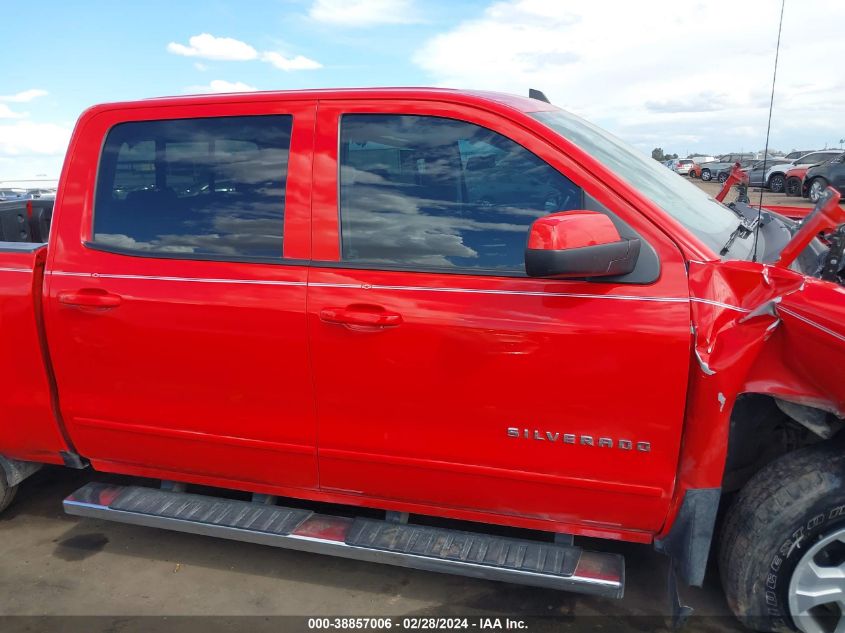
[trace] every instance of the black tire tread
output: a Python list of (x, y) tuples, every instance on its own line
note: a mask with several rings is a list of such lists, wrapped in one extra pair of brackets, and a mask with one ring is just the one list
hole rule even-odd
[(5, 473), (1, 467), (0, 470), (0, 513), (2, 513), (12, 502), (17, 492), (18, 486), (8, 487)]
[(769, 562), (766, 556), (777, 548), (788, 534), (787, 530), (804, 516), (808, 509), (838, 485), (845, 459), (835, 447), (828, 445), (817, 445), (790, 453), (766, 466), (753, 477), (738, 494), (726, 515), (721, 527), (718, 561), (722, 583), (730, 607), (740, 620), (754, 619), (754, 625), (759, 628), (764, 613), (756, 612), (754, 594), (762, 589), (758, 585)]
[(3, 512), (13, 501), (17, 491), (17, 486), (9, 488), (5, 488), (4, 493), (0, 498), (0, 512)]
[[(774, 193), (784, 193), (786, 190), (786, 181), (785, 174), (777, 172), (768, 178), (767, 187)], [(773, 181), (776, 177), (780, 177), (782, 184), (782, 188), (778, 191), (774, 191), (773, 185)]]

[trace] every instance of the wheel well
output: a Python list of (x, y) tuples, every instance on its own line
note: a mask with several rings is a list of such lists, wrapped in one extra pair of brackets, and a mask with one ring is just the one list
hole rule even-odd
[(738, 396), (731, 414), (727, 456), (721, 488), (690, 489), (686, 491), (680, 508), (668, 535), (655, 541), (655, 547), (672, 558), (680, 578), (689, 584), (701, 586), (716, 524), (720, 520), (716, 513), (723, 514), (735, 492), (741, 488), (762, 468), (786, 454), (808, 445), (830, 442), (845, 424), (841, 419), (821, 409), (786, 401), (768, 394), (745, 393)]
[(738, 490), (758, 471), (776, 459), (801, 447), (830, 440), (842, 429), (843, 421), (832, 414), (817, 408), (785, 401), (771, 395), (749, 393), (738, 396), (731, 415), (728, 448), (721, 490), (726, 493)]

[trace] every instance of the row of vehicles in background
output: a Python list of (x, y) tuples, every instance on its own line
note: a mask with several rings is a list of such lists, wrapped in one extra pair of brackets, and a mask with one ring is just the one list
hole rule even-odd
[(664, 164), (678, 174), (709, 181), (725, 182), (734, 164), (738, 163), (748, 175), (750, 186), (766, 188), (775, 193), (784, 193), (789, 196), (803, 196), (815, 203), (828, 185), (832, 185), (841, 192), (845, 194), (845, 152), (839, 148), (810, 151), (794, 151), (782, 157), (768, 156), (765, 160), (752, 153), (731, 153), (716, 157), (702, 157), (668, 160)]
[(42, 188), (0, 187), (0, 202), (6, 201), (17, 200), (48, 198), (54, 197), (56, 192), (56, 188)]
[(840, 152), (821, 163), (810, 165), (795, 166), (785, 173), (785, 193), (789, 195), (807, 197), (813, 202), (817, 202), (822, 193), (828, 185), (832, 185), (841, 193), (845, 192), (845, 153)]

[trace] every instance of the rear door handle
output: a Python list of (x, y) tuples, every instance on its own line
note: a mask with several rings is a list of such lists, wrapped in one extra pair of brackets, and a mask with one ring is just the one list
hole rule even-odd
[(114, 308), (120, 305), (121, 301), (121, 297), (103, 290), (94, 288), (88, 288), (75, 291), (60, 292), (57, 296), (59, 303), (69, 306), (78, 307), (86, 307), (106, 309)]
[(344, 307), (328, 307), (321, 309), (320, 318), (324, 323), (352, 326), (360, 326), (372, 328), (384, 328), (395, 327), (403, 323), (401, 314), (386, 310), (381, 306), (365, 304), (355, 304)]

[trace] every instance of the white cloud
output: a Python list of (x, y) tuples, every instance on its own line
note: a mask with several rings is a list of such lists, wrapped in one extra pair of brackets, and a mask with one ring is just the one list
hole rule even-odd
[(289, 58), (282, 55), (276, 52), (264, 52), (261, 57), (262, 61), (268, 62), (278, 69), (285, 71), (304, 70), (317, 69), (322, 68), (322, 64), (316, 61), (301, 55)]
[[(206, 33), (189, 37), (189, 46), (173, 42), (167, 44), (167, 50), (174, 54), (213, 60), (232, 61), (245, 61), (260, 60), (271, 64), (276, 68), (285, 71), (321, 69), (323, 64), (302, 55), (288, 57), (277, 52), (269, 51), (260, 53), (252, 46), (239, 40), (223, 37), (216, 37)], [(194, 65), (199, 71), (206, 71), (208, 66), (196, 61)]]
[(238, 81), (232, 82), (220, 79), (214, 79), (208, 85), (190, 86), (186, 88), (186, 92), (193, 93), (220, 93), (247, 92), (258, 90), (254, 86)]
[(37, 123), (27, 120), (21, 120), (8, 124), (0, 124), (0, 156), (63, 155), (70, 139), (71, 127), (50, 123)]
[(179, 55), (213, 60), (234, 61), (247, 61), (259, 58), (255, 48), (246, 43), (236, 39), (225, 37), (216, 37), (207, 33), (203, 33), (189, 37), (189, 46), (171, 41), (167, 46), (168, 52)]
[(394, 24), (411, 23), (420, 21), (419, 15), (414, 6), (413, 0), (314, 0), (309, 12), (311, 18), (320, 22), (357, 27), (381, 24)]
[[(673, 0), (653, 0), (644, 11), (643, 4), (597, 0), (587, 3), (508, 0), (491, 3), (476, 19), (468, 20), (430, 39), (414, 56), (414, 61), (440, 85), (498, 90), (526, 95), (529, 87), (541, 89), (556, 104), (592, 120), (648, 151), (657, 144), (673, 151), (761, 149), (764, 142), (778, 15), (767, 0), (752, 0), (732, 4), (730, 21), (704, 1), (680, 4)], [(819, 22), (815, 12), (797, 4), (786, 4), (770, 146), (786, 150), (796, 146), (821, 146), (842, 137), (842, 112), (845, 107), (845, 82), (837, 80), (835, 60), (841, 56), (841, 25), (845, 20), (845, 3), (825, 3), (825, 20)]]
[(0, 119), (11, 119), (24, 118), (28, 115), (25, 113), (21, 113), (13, 111), (9, 106), (3, 103), (0, 103)]
[(33, 99), (44, 96), (45, 96), (49, 93), (45, 90), (39, 89), (30, 89), (12, 95), (0, 96), (0, 102), (9, 102), (20, 103), (32, 101)]

